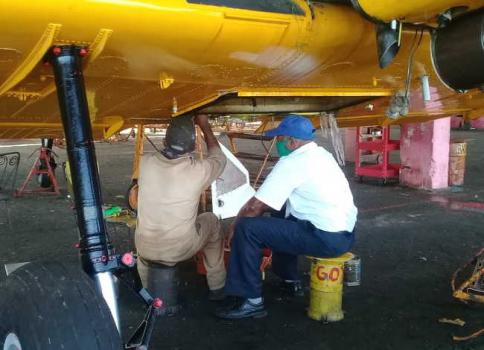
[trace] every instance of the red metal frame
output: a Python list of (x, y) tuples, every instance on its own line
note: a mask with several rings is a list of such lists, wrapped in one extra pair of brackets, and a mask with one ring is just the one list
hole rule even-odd
[[(19, 197), (25, 194), (38, 193), (44, 193), (48, 194), (61, 195), (60, 191), (56, 177), (50, 163), (51, 159), (51, 154), (52, 150), (44, 147), (39, 148), (39, 155), (34, 162), (32, 167), (26, 179), (20, 188), (15, 192), (15, 196)], [(51, 186), (47, 188), (40, 187), (32, 189), (26, 189), (29, 183), (33, 177), (41, 174), (48, 174), (51, 184)], [(46, 164), (46, 169), (40, 169), (41, 160)]]
[[(390, 164), (389, 159), (389, 155), (391, 151), (395, 151), (400, 149), (400, 140), (394, 140), (390, 138), (390, 126), (381, 127), (382, 133), (381, 137), (370, 139), (361, 139), (361, 127), (357, 127), (356, 140), (355, 169), (356, 176), (364, 176), (380, 178), (384, 179), (397, 177), (399, 176), (400, 164)], [(371, 152), (370, 153), (376, 152), (382, 155), (382, 160), (379, 164), (365, 165), (361, 164), (361, 151)]]

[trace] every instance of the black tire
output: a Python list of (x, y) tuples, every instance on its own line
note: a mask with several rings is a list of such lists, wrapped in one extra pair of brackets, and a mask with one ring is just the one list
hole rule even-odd
[(8, 336), (10, 341), (16, 336), (20, 342), (22, 350), (67, 349), (72, 350), (121, 349), (121, 340), (109, 310), (104, 300), (100, 294), (94, 287), (94, 282), (78, 268), (67, 266), (60, 263), (30, 263), (12, 273), (0, 287), (0, 348), (5, 348), (5, 341)]

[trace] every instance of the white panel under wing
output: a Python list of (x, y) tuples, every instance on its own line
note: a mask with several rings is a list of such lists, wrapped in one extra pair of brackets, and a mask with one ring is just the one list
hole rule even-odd
[(255, 194), (255, 190), (250, 185), (249, 173), (242, 163), (224, 146), (221, 143), (220, 146), (227, 158), (227, 164), (223, 172), (218, 179), (213, 182), (211, 186), (212, 196), (212, 208), (214, 214), (221, 219), (231, 218), (236, 216), (242, 206)]

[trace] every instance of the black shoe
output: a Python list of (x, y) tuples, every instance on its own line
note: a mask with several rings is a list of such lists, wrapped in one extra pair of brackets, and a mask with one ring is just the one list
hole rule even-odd
[(267, 312), (264, 307), (264, 303), (262, 302), (258, 304), (252, 304), (249, 300), (245, 299), (243, 302), (230, 308), (219, 310), (216, 312), (216, 316), (220, 318), (227, 319), (240, 319), (252, 317), (253, 318), (261, 318), (267, 316)]
[(304, 297), (304, 289), (302, 285), (301, 281), (282, 281), (280, 286), (282, 291), (286, 294), (291, 297)]
[(210, 290), (208, 296), (209, 301), (223, 301), (226, 297), (223, 286), (222, 288), (216, 289), (214, 290)]

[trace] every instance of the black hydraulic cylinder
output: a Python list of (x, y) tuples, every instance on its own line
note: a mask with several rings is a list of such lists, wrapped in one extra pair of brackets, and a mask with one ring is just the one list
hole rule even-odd
[(89, 113), (81, 64), (82, 57), (86, 50), (82, 47), (71, 45), (52, 47), (47, 58), (53, 65), (59, 105), (67, 144), (67, 152), (70, 165), (75, 203), (80, 237), (80, 252), (83, 269), (90, 275), (111, 270), (116, 261), (111, 254), (112, 248), (108, 237), (103, 215), (101, 190)]

